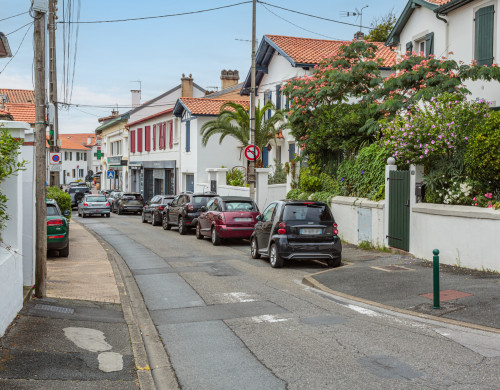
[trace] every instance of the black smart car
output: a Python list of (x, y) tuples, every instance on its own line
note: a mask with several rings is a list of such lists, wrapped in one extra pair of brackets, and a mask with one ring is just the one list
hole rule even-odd
[(176, 195), (156, 195), (144, 205), (142, 213), (142, 222), (144, 223), (151, 222), (153, 226), (161, 225), (162, 221), (163, 210), (172, 202)]
[(213, 197), (218, 195), (211, 193), (190, 193), (186, 192), (178, 195), (175, 198), (163, 211), (162, 222), (162, 226), (164, 230), (170, 230), (173, 225), (177, 225), (179, 233), (182, 235), (186, 234), (189, 229), (196, 227), (198, 218), (202, 211), (202, 207), (207, 205), (207, 202)]
[(251, 257), (256, 259), (262, 256), (269, 257), (271, 266), (276, 269), (283, 266), (285, 260), (298, 259), (314, 259), (325, 260), (330, 267), (338, 267), (341, 263), (342, 244), (338, 234), (337, 225), (329, 208), (325, 203), (312, 201), (283, 200), (271, 203), (259, 217), (251, 238)]

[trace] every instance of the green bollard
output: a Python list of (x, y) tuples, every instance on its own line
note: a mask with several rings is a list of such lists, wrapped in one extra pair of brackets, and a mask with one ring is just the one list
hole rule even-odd
[(433, 303), (434, 301), (433, 308), (436, 309), (440, 309), (440, 296), (439, 273), (439, 250), (434, 248), (433, 253), (434, 255), (433, 258)]

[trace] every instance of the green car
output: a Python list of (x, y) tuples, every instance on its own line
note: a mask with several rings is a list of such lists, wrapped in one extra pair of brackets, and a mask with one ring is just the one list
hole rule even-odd
[(61, 214), (60, 208), (54, 199), (46, 199), (47, 215), (47, 250), (55, 250), (59, 251), (59, 256), (64, 257), (68, 257), (69, 253), (69, 221), (66, 217), (70, 215), (70, 211), (68, 210)]

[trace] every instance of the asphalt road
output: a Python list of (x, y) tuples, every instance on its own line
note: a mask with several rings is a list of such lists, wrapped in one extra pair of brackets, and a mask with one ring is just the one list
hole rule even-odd
[(499, 389), (500, 350), (489, 346), (500, 344), (500, 335), (445, 324), (391, 312), (361, 304), (315, 290), (300, 284), (305, 275), (327, 269), (321, 262), (295, 262), (280, 269), (272, 269), (266, 260), (250, 259), (248, 242), (232, 242), (215, 248), (208, 239), (198, 241), (192, 233), (181, 237), (175, 228), (170, 231), (142, 223), (139, 216), (118, 216), (114, 214), (109, 218), (74, 218), (94, 231), (115, 248), (129, 266), (141, 291), (150, 314), (159, 332), (182, 389), (459, 389)]

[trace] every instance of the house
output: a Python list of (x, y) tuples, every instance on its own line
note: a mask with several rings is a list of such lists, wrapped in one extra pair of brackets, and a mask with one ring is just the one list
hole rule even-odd
[[(312, 75), (315, 65), (319, 64), (324, 58), (337, 54), (342, 45), (349, 45), (351, 41), (326, 40), (274, 35), (265, 35), (262, 39), (256, 54), (256, 92), (257, 96), (256, 105), (262, 106), (268, 101), (272, 101), (277, 109), (288, 108), (288, 103), (281, 93), (281, 87), (288, 80), (307, 75)], [(280, 164), (292, 160), (298, 151), (296, 147), (296, 141), (289, 130), (284, 130), (278, 137), (276, 145), (272, 141), (269, 146), (262, 151), (262, 161), (264, 166), (273, 165), (275, 160)], [(383, 65), (380, 69), (383, 76), (388, 76), (391, 71), (391, 66), (395, 64), (396, 57), (394, 52), (382, 43), (372, 42), (379, 48), (375, 57), (383, 60)], [(250, 95), (251, 80), (249, 72), (243, 86), (241, 94)]]
[(13, 89), (0, 89), (0, 115), (9, 120), (29, 123), (30, 127), (34, 128), (35, 121), (35, 99), (33, 90)]
[[(490, 66), (498, 62), (498, 55), (500, 51), (500, 42), (498, 35), (497, 1), (475, 0), (409, 0), (397, 21), (387, 40), (386, 45), (394, 48), (399, 56), (409, 52), (422, 52), (426, 55), (432, 54), (439, 58), (443, 57), (453, 59), (469, 64), (475, 60), (479, 65)], [(471, 92), (471, 99), (484, 99), (492, 102), (492, 106), (500, 106), (500, 84), (495, 81), (491, 82), (483, 81), (467, 81), (466, 86)]]
[(246, 167), (246, 161), (242, 152), (242, 147), (233, 137), (226, 137), (221, 144), (218, 136), (211, 137), (205, 147), (201, 143), (201, 127), (209, 121), (216, 119), (222, 106), (229, 101), (240, 104), (247, 108), (249, 107), (249, 99), (240, 95), (242, 84), (238, 84), (239, 78), (238, 71), (222, 70), (221, 74), (222, 90), (208, 94), (205, 98), (187, 97), (182, 97), (177, 101), (173, 110), (173, 115), (178, 119), (179, 133), (180, 171), (179, 178), (179, 190), (184, 191), (202, 190), (196, 187), (196, 183), (206, 182), (207, 168), (213, 168), (241, 166)]

